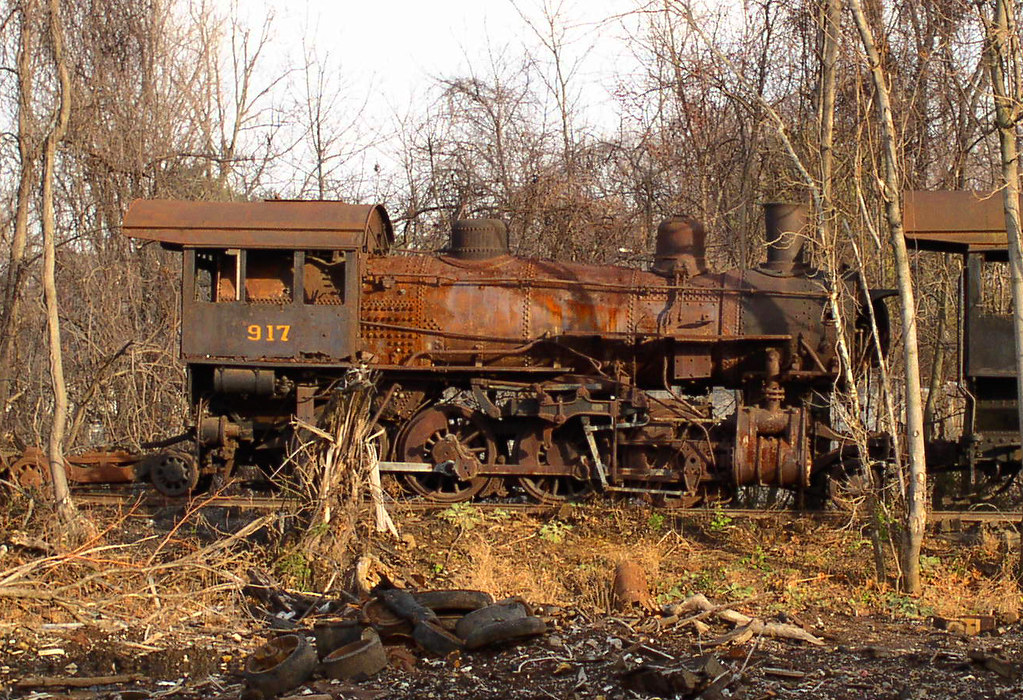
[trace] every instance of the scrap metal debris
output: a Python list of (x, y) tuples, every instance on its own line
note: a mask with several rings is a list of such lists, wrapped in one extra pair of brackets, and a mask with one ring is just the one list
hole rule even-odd
[(712, 655), (704, 655), (684, 664), (668, 667), (643, 664), (622, 674), (622, 683), (625, 688), (634, 692), (662, 697), (676, 697), (689, 699), (714, 700), (725, 697), (723, 691), (738, 680), (738, 676)]
[[(336, 600), (284, 591), (263, 572), (250, 571), (251, 584), (245, 590), (257, 600), (271, 627), (289, 626), (294, 632), (274, 638), (251, 654), (245, 665), (246, 700), (268, 699), (297, 688), (318, 673), (328, 678), (357, 682), (370, 678), (387, 667), (393, 657), (400, 666), (415, 665), (415, 657), (409, 658), (404, 645), (413, 641), (421, 653), (444, 658), (453, 653), (515, 643), (547, 633), (547, 625), (520, 596), (496, 602), (483, 591), (455, 589), (451, 590), (412, 591), (397, 587), (385, 579), (371, 590), (371, 596), (357, 605), (347, 600)], [(315, 645), (310, 645), (305, 636), (310, 621)]]
[(619, 612), (638, 607), (646, 609), (652, 607), (652, 597), (649, 590), (646, 574), (642, 566), (632, 560), (623, 560), (616, 568), (613, 584), (613, 602), (615, 609)]

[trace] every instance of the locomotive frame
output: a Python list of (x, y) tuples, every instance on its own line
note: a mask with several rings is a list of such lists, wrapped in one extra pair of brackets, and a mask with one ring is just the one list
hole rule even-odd
[[(703, 227), (691, 217), (672, 217), (659, 226), (654, 264), (649, 270), (525, 259), (509, 253), (507, 230), (497, 220), (456, 221), (448, 249), (434, 253), (391, 252), (392, 228), (382, 207), (327, 202), (202, 203), (140, 200), (133, 203), (122, 226), (127, 235), (183, 252), (181, 348), (195, 419), (193, 446), (156, 457), (149, 476), (165, 495), (187, 494), (204, 475), (226, 481), (244, 464), (274, 468), (289, 442), (293, 417), (312, 423), (331, 386), (354, 366), (369, 367), (381, 377), (377, 416), (386, 430), (382, 470), (399, 473), (412, 492), (438, 502), (454, 502), (518, 487), (538, 501), (556, 502), (580, 497), (592, 490), (649, 494), (688, 505), (728, 495), (739, 486), (757, 484), (804, 490), (822, 473), (848, 457), (848, 438), (830, 428), (829, 396), (840, 379), (837, 325), (826, 279), (801, 258), (805, 209), (786, 204), (766, 205), (767, 260), (756, 268), (711, 273), (705, 268)], [(879, 294), (869, 299), (844, 279), (852, 293), (841, 295), (849, 345), (862, 360), (873, 346), (864, 321), (870, 304), (884, 336), (888, 317)], [(715, 387), (737, 395), (735, 411), (718, 416), (711, 397)]]

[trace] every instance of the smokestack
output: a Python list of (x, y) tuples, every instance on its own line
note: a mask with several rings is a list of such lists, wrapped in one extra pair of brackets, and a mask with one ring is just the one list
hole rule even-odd
[(802, 253), (805, 240), (804, 236), (808, 217), (807, 207), (802, 204), (772, 202), (763, 204), (764, 210), (767, 250), (767, 259), (764, 268), (781, 273), (790, 273), (797, 266), (803, 263)]
[(705, 248), (706, 234), (702, 224), (690, 215), (675, 215), (661, 222), (657, 230), (655, 248), (655, 261), (651, 271), (666, 276), (672, 276), (677, 273), (682, 273), (689, 277), (706, 273)]
[(509, 254), (509, 239), (507, 226), (500, 219), (464, 219), (455, 221), (452, 227), (449, 249), (445, 253), (452, 257), (464, 260), (483, 260)]

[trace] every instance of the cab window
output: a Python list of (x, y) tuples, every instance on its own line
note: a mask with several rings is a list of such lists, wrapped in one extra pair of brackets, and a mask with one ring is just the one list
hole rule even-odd
[(250, 303), (265, 304), (283, 304), (292, 302), (292, 289), (294, 282), (294, 255), (293, 251), (271, 250), (248, 250), (246, 254), (245, 277), (245, 300)]
[(236, 249), (214, 249), (210, 250), (198, 250), (195, 254), (195, 300), (202, 302), (221, 302), (238, 300), (239, 265), (240, 251)]
[(304, 256), (305, 260), (303, 271), (303, 299), (306, 304), (315, 305), (344, 305), (345, 276), (346, 256), (343, 251), (321, 251), (306, 251)]

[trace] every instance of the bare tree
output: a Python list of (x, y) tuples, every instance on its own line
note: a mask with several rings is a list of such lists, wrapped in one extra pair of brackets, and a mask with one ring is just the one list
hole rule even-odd
[[(1021, 440), (1023, 440), (1023, 244), (1020, 207), (1020, 182), (1018, 140), (1018, 126), (1021, 116), (1021, 102), (1023, 86), (1023, 55), (1015, 22), (1016, 14), (1014, 0), (995, 0), (991, 21), (985, 21), (987, 37), (986, 56), (992, 87), (1001, 158), (1001, 183), (1008, 247), (1008, 254), (1012, 294), (1013, 324), (1016, 352), (1017, 407)], [(1023, 557), (1016, 568), (1017, 579), (1023, 580)]]
[[(20, 18), (17, 60), (17, 136), (19, 159), (19, 178), (16, 198), (14, 228), (10, 249), (7, 276), (0, 308), (0, 367), (9, 368), (13, 366), (18, 325), (25, 274), (29, 216), (39, 148), (32, 105), (34, 67), (33, 63), (34, 39), (34, 28), (37, 13), (35, 0), (25, 0), (17, 12)], [(17, 373), (7, 371), (0, 381), (0, 426), (7, 427), (8, 402), (14, 389)]]
[(57, 512), (66, 523), (72, 521), (77, 512), (70, 496), (64, 462), (63, 442), (68, 410), (67, 385), (65, 381), (56, 282), (56, 229), (53, 189), (56, 151), (67, 130), (71, 105), (70, 82), (64, 50), (64, 39), (60, 0), (49, 0), (49, 24), (52, 59), (57, 76), (57, 111), (43, 144), (42, 197), (42, 222), (44, 257), (43, 282), (48, 333), (51, 381), (54, 401), (48, 448), (49, 466)]
[(905, 524), (905, 538), (901, 549), (903, 590), (911, 594), (918, 594), (921, 588), (919, 559), (926, 522), (926, 465), (917, 328), (916, 303), (904, 233), (901, 203), (901, 190), (895, 128), (887, 83), (872, 31), (859, 0), (849, 0), (850, 5), (868, 62), (875, 93), (881, 130), (883, 170), (879, 182), (882, 189), (891, 247), (894, 253), (903, 327), (903, 354), (905, 377), (906, 426), (909, 463), (909, 478)]

